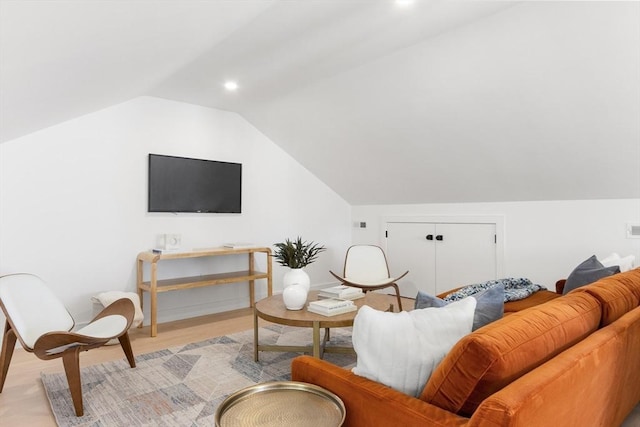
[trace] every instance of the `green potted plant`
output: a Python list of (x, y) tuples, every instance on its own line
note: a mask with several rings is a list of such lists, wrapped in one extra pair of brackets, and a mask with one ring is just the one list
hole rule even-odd
[(325, 247), (313, 242), (302, 241), (301, 236), (294, 240), (287, 239), (283, 242), (274, 244), (275, 250), (272, 255), (279, 264), (290, 268), (283, 278), (283, 297), (285, 305), (288, 309), (297, 310), (301, 309), (306, 301), (307, 294), (310, 288), (310, 278), (303, 268), (315, 261), (320, 253), (326, 250)]
[(320, 253), (326, 250), (324, 246), (311, 242), (302, 241), (301, 237), (297, 237), (296, 241), (292, 241), (288, 239), (283, 243), (275, 243), (274, 245), (276, 249), (273, 256), (279, 264), (294, 269), (300, 269), (305, 267), (315, 261)]

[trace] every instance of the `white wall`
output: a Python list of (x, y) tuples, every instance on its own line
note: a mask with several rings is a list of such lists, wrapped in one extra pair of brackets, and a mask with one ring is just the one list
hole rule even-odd
[[(25, 271), (35, 273), (46, 280), (80, 324), (90, 320), (94, 310), (89, 297), (104, 290), (135, 291), (135, 262), (137, 254), (154, 246), (157, 233), (182, 233), (182, 248), (198, 248), (218, 246), (226, 242), (250, 242), (264, 246), (298, 236), (324, 244), (328, 249), (308, 270), (314, 286), (332, 281), (328, 270), (342, 264), (344, 251), (350, 242), (350, 207), (347, 203), (237, 114), (150, 97), (142, 97), (61, 124), (0, 145), (0, 274)], [(147, 157), (149, 152), (243, 163), (243, 213), (238, 215), (216, 214), (169, 214), (147, 213)], [(236, 284), (160, 294), (159, 299), (159, 322), (248, 306), (248, 286)], [(160, 275), (165, 277), (177, 274), (201, 274), (206, 259), (160, 264)], [(209, 259), (208, 271), (246, 269), (246, 257)], [(280, 291), (284, 268), (274, 263), (274, 291)], [(266, 281), (260, 281), (256, 297), (266, 296)], [(265, 258), (257, 256), (258, 268), (265, 268)]]
[[(352, 208), (352, 227), (353, 243), (371, 243), (384, 245), (382, 217), (393, 215), (419, 216), (430, 215), (504, 215), (504, 277), (526, 277), (553, 290), (557, 280), (566, 277), (576, 265), (593, 254), (602, 257), (614, 252), (624, 255), (636, 255), (636, 265), (640, 264), (640, 239), (626, 239), (626, 226), (628, 222), (640, 224), (640, 199), (622, 199), (616, 200), (555, 201), (535, 202), (481, 203), (356, 206)], [(367, 224), (366, 228), (356, 228), (355, 223), (363, 221)]]
[[(296, 235), (325, 244), (329, 249), (308, 270), (316, 287), (333, 281), (327, 270), (341, 268), (346, 247), (352, 243), (381, 243), (380, 217), (394, 215), (505, 215), (505, 276), (525, 276), (548, 287), (569, 273), (575, 265), (592, 254), (602, 256), (614, 251), (622, 255), (633, 254), (640, 260), (640, 239), (625, 239), (626, 222), (640, 223), (640, 200), (613, 200), (365, 206), (352, 207), (237, 114), (144, 96), (0, 145), (0, 274), (26, 270), (42, 276), (65, 303), (79, 323), (87, 322), (93, 313), (90, 297), (101, 290), (135, 290), (135, 259), (138, 252), (153, 247), (157, 233), (182, 233), (184, 248), (209, 247), (232, 241), (248, 241), (266, 246)], [(243, 213), (239, 215), (191, 214), (151, 214), (146, 212), (147, 153), (153, 153), (243, 162)], [(245, 286), (223, 286), (162, 294), (159, 298), (159, 320), (164, 321), (246, 306), (248, 292)], [(161, 277), (184, 272), (197, 274), (204, 270), (201, 262), (192, 260), (161, 267)], [(243, 267), (244, 258), (217, 260), (211, 269)], [(277, 292), (285, 270), (275, 264), (274, 285)], [(367, 229), (353, 228), (353, 222), (367, 221)], [(257, 294), (264, 295), (264, 285)]]

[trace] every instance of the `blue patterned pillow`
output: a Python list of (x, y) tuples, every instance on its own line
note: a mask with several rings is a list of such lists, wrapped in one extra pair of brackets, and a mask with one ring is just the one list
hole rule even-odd
[[(477, 303), (474, 315), (473, 326), (472, 330), (475, 330), (485, 325), (503, 317), (504, 313), (504, 284), (498, 284), (494, 286), (473, 295), (471, 296), (476, 299)], [(431, 307), (442, 307), (450, 303), (435, 296), (430, 295), (420, 290), (416, 297), (414, 309), (419, 309)]]
[(476, 294), (482, 291), (501, 284), (504, 288), (504, 302), (514, 301), (524, 299), (528, 297), (534, 293), (546, 289), (542, 286), (537, 284), (533, 284), (528, 278), (502, 278), (465, 286), (456, 291), (449, 294), (444, 297), (444, 302), (453, 302)]

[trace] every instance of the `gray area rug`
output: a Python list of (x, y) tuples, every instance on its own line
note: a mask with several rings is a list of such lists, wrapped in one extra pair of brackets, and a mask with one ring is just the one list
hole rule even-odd
[[(260, 362), (253, 361), (253, 330), (215, 338), (204, 341), (136, 356), (136, 368), (130, 368), (125, 359), (88, 367), (81, 369), (84, 406), (84, 416), (76, 418), (64, 373), (50, 374), (40, 374), (58, 426), (186, 426), (190, 427), (215, 425), (214, 415), (217, 408), (227, 396), (238, 390), (261, 382), (290, 380), (290, 362), (300, 353), (260, 352)], [(311, 345), (311, 329), (271, 325), (260, 329), (260, 344)], [(351, 328), (341, 328), (330, 331), (332, 345), (343, 345), (351, 343)], [(340, 367), (355, 364), (355, 355), (326, 353), (324, 359)]]

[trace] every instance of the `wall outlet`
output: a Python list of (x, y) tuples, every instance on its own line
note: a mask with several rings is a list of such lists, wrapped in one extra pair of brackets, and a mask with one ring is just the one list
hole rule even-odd
[(157, 248), (165, 250), (176, 250), (180, 249), (181, 243), (181, 234), (161, 234), (157, 236)]

